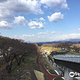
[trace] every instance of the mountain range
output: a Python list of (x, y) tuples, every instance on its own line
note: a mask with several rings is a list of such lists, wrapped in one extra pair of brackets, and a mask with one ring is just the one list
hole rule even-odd
[(37, 42), (37, 44), (46, 44), (59, 43), (74, 43), (75, 44), (80, 43), (80, 39), (68, 39), (66, 40), (55, 41), (47, 42)]

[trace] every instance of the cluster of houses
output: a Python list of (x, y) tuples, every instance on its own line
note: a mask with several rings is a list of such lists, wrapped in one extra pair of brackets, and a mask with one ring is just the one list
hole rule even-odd
[(80, 44), (73, 44), (70, 46), (70, 50), (73, 52), (76, 52), (77, 49), (78, 53), (80, 53)]

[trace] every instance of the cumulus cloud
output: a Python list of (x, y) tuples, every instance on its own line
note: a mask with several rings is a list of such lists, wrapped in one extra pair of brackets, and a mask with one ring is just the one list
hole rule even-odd
[(53, 34), (54, 34), (58, 33), (55, 31), (50, 32)]
[(50, 36), (57, 33), (56, 31), (49, 32), (48, 30), (45, 32), (39, 32), (38, 35), (43, 35)]
[(48, 16), (49, 21), (52, 22), (56, 22), (63, 19), (64, 17), (63, 13), (62, 15), (61, 12), (56, 12), (50, 16)]
[(43, 29), (44, 27), (42, 22), (40, 22), (32, 21), (28, 23), (28, 26), (32, 29), (38, 28)]
[(45, 9), (48, 9), (48, 6), (44, 6)]
[(48, 7), (53, 8), (68, 8), (68, 6), (66, 2), (66, 0), (0, 0), (0, 19), (9, 20), (12, 18), (13, 18), (13, 13), (15, 15), (17, 13), (27, 13), (25, 14), (29, 13), (33, 13), (38, 14), (39, 13), (40, 14), (44, 14), (44, 13), (41, 8), (41, 4), (45, 6), (43, 7), (47, 9)]
[(23, 17), (25, 16), (17, 16), (19, 17), (15, 17), (14, 23), (17, 24), (24, 24), (24, 26), (27, 22), (27, 20)]
[(44, 4), (49, 7), (54, 9), (61, 8), (68, 8), (68, 3), (67, 5), (66, 0), (41, 0), (41, 4)]
[(0, 24), (0, 29), (11, 29), (12, 28), (9, 23), (5, 21), (1, 21)]
[(10, 20), (15, 16), (9, 12), (10, 11), (4, 10), (0, 10), (0, 20)]
[[(13, 14), (13, 13), (35, 13), (36, 14), (40, 13), (40, 14), (43, 14), (43, 12), (40, 7), (41, 7), (41, 4), (39, 3), (39, 1), (36, 0), (7, 0), (7, 1), (3, 0), (3, 1), (5, 1), (5, 2), (2, 2), (0, 3), (0, 15), (1, 15), (1, 17), (3, 17), (3, 18), (5, 17), (6, 18), (6, 17), (9, 17), (9, 14), (11, 16), (11, 14)], [(8, 14), (6, 14), (8, 12)], [(4, 12), (4, 15), (3, 12)], [(2, 1), (2, 0), (1, 0)], [(4, 16), (5, 15), (5, 16)]]
[(47, 35), (49, 33), (47, 32), (39, 32), (38, 35)]
[(34, 20), (38, 22), (40, 21), (44, 21), (46, 20), (42, 17), (38, 18), (40, 19), (36, 18)]
[(80, 31), (80, 27), (79, 29), (74, 30), (76, 31)]
[(42, 16), (40, 19), (41, 21), (45, 21), (45, 20)]

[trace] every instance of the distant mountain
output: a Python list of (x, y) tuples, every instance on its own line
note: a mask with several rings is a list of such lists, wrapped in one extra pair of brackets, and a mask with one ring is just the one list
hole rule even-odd
[(80, 39), (69, 39), (65, 40), (58, 41), (46, 42), (39, 42), (36, 44), (43, 45), (41, 44), (46, 44), (59, 43), (76, 43), (74, 44), (79, 43), (80, 43)]
[(80, 41), (80, 39), (70, 39), (67, 41)]

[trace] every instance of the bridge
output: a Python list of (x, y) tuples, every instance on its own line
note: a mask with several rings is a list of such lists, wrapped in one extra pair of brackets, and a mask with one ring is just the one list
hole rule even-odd
[[(65, 70), (64, 74), (65, 78), (65, 80), (72, 80), (74, 79), (70, 78), (69, 73), (71, 72), (70, 69), (77, 72), (80, 72), (80, 55), (56, 55), (52, 56), (54, 57), (54, 62), (59, 65), (61, 65), (65, 67), (66, 67)], [(68, 68), (69, 68), (69, 69), (68, 70)]]
[(54, 55), (54, 59), (55, 63), (62, 65), (69, 68), (78, 72), (80, 72), (80, 55)]
[(70, 62), (79, 63), (80, 63), (80, 55), (54, 55), (54, 59), (66, 61)]

